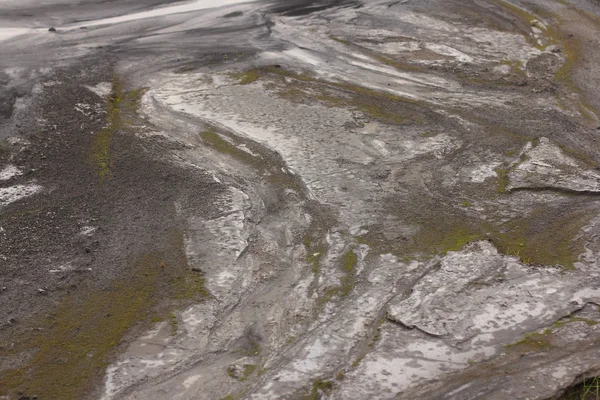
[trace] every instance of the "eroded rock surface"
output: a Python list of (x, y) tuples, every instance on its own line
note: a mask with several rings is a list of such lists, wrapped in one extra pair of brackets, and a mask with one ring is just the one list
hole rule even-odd
[(0, 257), (1, 317), (0, 398), (81, 399), (549, 399), (586, 376), (600, 374), (600, 284), (598, 115), (600, 79), (600, 7), (591, 0), (528, 0), (307, 2), (267, 1), (116, 2), (100, 7), (95, 1), (48, 1), (39, 10), (29, 2), (0, 2), (0, 110)]

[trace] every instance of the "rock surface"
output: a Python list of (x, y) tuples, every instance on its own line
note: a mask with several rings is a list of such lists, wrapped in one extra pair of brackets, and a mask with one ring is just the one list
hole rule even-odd
[(0, 398), (96, 399), (549, 399), (588, 376), (600, 375), (600, 284), (598, 112), (600, 108), (600, 5), (588, 0), (348, 1), (114, 1), (108, 6), (91, 0), (0, 1), (0, 286)]

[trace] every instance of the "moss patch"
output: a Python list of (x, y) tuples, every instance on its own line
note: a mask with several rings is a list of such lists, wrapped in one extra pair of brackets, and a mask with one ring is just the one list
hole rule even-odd
[(491, 240), (501, 253), (517, 256), (526, 264), (560, 265), (567, 269), (572, 269), (579, 255), (584, 252), (584, 239), (577, 236), (581, 230), (590, 220), (591, 216), (588, 212), (581, 210), (559, 212), (553, 208), (540, 208), (531, 213), (528, 217), (511, 220), (500, 226), (496, 232), (492, 235)]
[(592, 326), (596, 325), (600, 322), (592, 319), (570, 316), (568, 317), (560, 320), (554, 323), (553, 327), (556, 328), (560, 328), (566, 325), (567, 324), (575, 322), (583, 322), (587, 324), (588, 326)]
[(342, 270), (344, 273), (341, 283), (339, 295), (346, 296), (351, 293), (355, 285), (356, 277), (356, 267), (358, 260), (357, 256), (353, 249), (349, 249), (341, 258)]
[(306, 260), (311, 266), (312, 271), (315, 276), (319, 275), (320, 271), (320, 262), (322, 258), (326, 253), (327, 249), (323, 246), (318, 246), (314, 248), (310, 247), (306, 247), (307, 253)]
[(512, 344), (506, 345), (506, 350), (510, 352), (516, 351), (517, 352), (529, 352), (533, 351), (537, 352), (550, 350), (553, 346), (552, 341), (552, 333), (550, 329), (546, 329), (540, 333), (536, 332), (527, 334), (520, 340)]
[[(305, 190), (302, 180), (298, 177), (290, 173), (284, 171), (285, 165), (278, 155), (270, 153), (260, 146), (248, 140), (245, 140), (223, 132), (218, 132), (213, 128), (200, 132), (200, 137), (204, 143), (215, 150), (251, 167), (264, 177), (265, 181), (275, 186), (280, 189), (290, 189), (302, 194)], [(243, 145), (250, 149), (252, 153), (245, 151), (240, 147)]]
[(306, 73), (298, 73), (284, 69), (278, 66), (269, 66), (252, 69), (238, 75), (240, 82), (253, 81), (260, 79), (267, 80), (277, 88), (280, 96), (293, 101), (308, 102), (320, 101), (331, 107), (349, 108), (359, 111), (379, 121), (390, 124), (421, 123), (424, 119), (421, 113), (429, 108), (425, 103), (408, 98), (343, 82), (330, 82), (317, 79)]
[(146, 88), (141, 88), (127, 92), (124, 87), (121, 81), (115, 76), (112, 83), (112, 89), (109, 97), (107, 101), (106, 112), (107, 126), (99, 132), (94, 135), (89, 156), (91, 164), (95, 169), (101, 185), (108, 176), (110, 169), (110, 148), (112, 136), (118, 131), (131, 123), (131, 119), (137, 112), (141, 98)]
[[(165, 307), (188, 304), (192, 301), (172, 303), (172, 299), (183, 297), (199, 301), (205, 297), (206, 291), (194, 284), (198, 282), (193, 278), (194, 286), (188, 286), (188, 277), (193, 277), (197, 274), (189, 269), (182, 248), (181, 234), (172, 233), (173, 247), (132, 260), (123, 277), (116, 280), (106, 288), (89, 288), (84, 297), (72, 295), (64, 298), (51, 313), (43, 318), (27, 322), (28, 326), (15, 339), (9, 355), (30, 354), (26, 363), (17, 369), (2, 371), (3, 375), (0, 381), (0, 395), (13, 395), (20, 392), (43, 399), (74, 400), (89, 398), (91, 390), (104, 373), (114, 354), (115, 347), (121, 344), (129, 331), (138, 324), (149, 324), (163, 318), (166, 313)], [(170, 320), (172, 331), (176, 331), (176, 319), (172, 313)]]
[(357, 242), (370, 246), (372, 254), (390, 253), (407, 262), (415, 258), (423, 260), (452, 251), (460, 250), (468, 243), (481, 240), (490, 240), (500, 253), (519, 257), (522, 263), (561, 266), (566, 269), (572, 269), (579, 256), (584, 252), (585, 237), (581, 229), (588, 224), (595, 213), (586, 206), (573, 206), (566, 208), (559, 206), (541, 206), (526, 214), (506, 220), (489, 216), (485, 220), (480, 218), (467, 207), (457, 204), (444, 205), (439, 203), (435, 204), (422, 197), (418, 206), (401, 202), (391, 198), (388, 202), (389, 206), (387, 211), (398, 218), (399, 223), (411, 228), (409, 232), (393, 240), (386, 238), (382, 232), (383, 227), (377, 224), (367, 227), (368, 232), (356, 238)]
[(581, 44), (575, 36), (568, 36), (563, 39), (562, 44), (565, 61), (555, 74), (555, 80), (564, 85), (573, 92), (579, 92), (579, 90), (572, 78), (572, 74), (576, 65), (581, 61), (583, 54)]
[(329, 393), (333, 388), (333, 381), (326, 381), (321, 379), (317, 379), (317, 380), (313, 382), (311, 390), (307, 395), (300, 397), (301, 400), (318, 400), (320, 397), (319, 392)]
[(523, 63), (519, 60), (503, 60), (502, 59), (501, 64), (509, 66), (511, 70), (511, 73), (522, 77), (526, 77), (527, 76), (525, 72)]
[(253, 69), (242, 72), (236, 73), (232, 73), (228, 74), (229, 77), (233, 79), (238, 80), (238, 84), (243, 85), (251, 84), (252, 83), (258, 80), (261, 76), (261, 75), (258, 70), (251, 70)]
[(245, 364), (243, 366), (243, 370), (241, 378), (240, 376), (240, 381), (245, 381), (248, 377), (254, 373), (257, 368), (257, 366), (253, 364)]
[(496, 172), (497, 178), (497, 189), (498, 193), (506, 193), (507, 191), (508, 186), (510, 182), (509, 177), (510, 170), (505, 168), (499, 167), (494, 170)]
[(317, 300), (317, 306), (320, 310), (324, 306), (336, 296), (344, 297), (350, 294), (355, 287), (356, 279), (356, 267), (358, 260), (357, 256), (353, 249), (349, 249), (340, 259), (341, 269), (344, 273), (339, 286), (331, 287), (324, 292)]
[(177, 316), (173, 313), (170, 313), (169, 318), (169, 323), (171, 327), (171, 336), (175, 336), (177, 334), (178, 328), (178, 320)]
[[(519, 23), (520, 27), (525, 31), (525, 37), (531, 45), (543, 51), (548, 45), (557, 43), (555, 33), (550, 29), (540, 23), (538, 17), (522, 8), (516, 6), (506, 1), (500, 0), (494, 0), (494, 3), (514, 16)], [(537, 28), (543, 35), (540, 39), (542, 43), (534, 36), (532, 28), (533, 27)]]
[(348, 41), (337, 37), (333, 35), (329, 35), (329, 38), (339, 43), (346, 44), (344, 45), (349, 45), (352, 43)]
[(127, 283), (115, 282), (112, 287), (102, 291), (93, 291), (83, 300), (68, 298), (41, 324), (46, 327), (44, 334), (35, 335), (29, 343), (23, 343), (22, 346), (33, 350), (33, 355), (27, 366), (15, 372), (12, 380), (1, 385), (7, 388), (17, 388), (26, 393), (30, 393), (46, 399), (85, 399), (90, 377), (97, 375), (106, 368), (108, 356), (126, 333), (131, 328), (145, 315), (149, 304), (153, 304), (152, 289), (159, 278), (159, 270), (152, 261), (157, 259), (155, 255), (150, 255), (137, 266), (135, 275)]

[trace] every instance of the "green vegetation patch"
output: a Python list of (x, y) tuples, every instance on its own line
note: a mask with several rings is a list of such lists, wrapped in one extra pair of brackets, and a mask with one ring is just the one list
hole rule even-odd
[(354, 250), (350, 249), (341, 257), (342, 270), (344, 273), (341, 283), (339, 295), (346, 296), (351, 293), (355, 285), (356, 279), (356, 267), (358, 260), (357, 256)]
[(210, 129), (200, 132), (201, 139), (210, 146), (221, 153), (229, 155), (243, 163), (259, 169), (264, 169), (264, 161), (239, 148), (237, 145), (225, 139), (213, 129)]
[(584, 239), (578, 235), (591, 218), (591, 214), (583, 210), (563, 210), (559, 212), (553, 208), (539, 208), (531, 213), (528, 217), (513, 219), (500, 226), (497, 231), (493, 233), (491, 239), (494, 244), (502, 253), (519, 257), (522, 262), (529, 264), (560, 265), (567, 269), (572, 269), (580, 254), (584, 253)]
[[(295, 190), (298, 193), (304, 193), (305, 189), (301, 179), (293, 174), (281, 171), (284, 166), (283, 161), (272, 154), (266, 154), (260, 147), (252, 143), (222, 132), (217, 132), (213, 127), (199, 133), (200, 137), (205, 144), (219, 152), (228, 156), (256, 170), (259, 174), (264, 175), (267, 182), (279, 188)], [(244, 150), (239, 146), (243, 144), (252, 150), (253, 154)]]
[(309, 226), (306, 230), (302, 239), (302, 243), (305, 249), (306, 255), (305, 260), (311, 267), (312, 272), (315, 278), (311, 286), (311, 292), (316, 287), (321, 268), (321, 261), (328, 255), (329, 247), (326, 237), (328, 232), (336, 223), (335, 219), (330, 216), (328, 210), (322, 209), (320, 204), (314, 203), (317, 207), (309, 206), (309, 211), (312, 216), (311, 222)]
[(350, 249), (345, 253), (344, 253), (340, 260), (341, 268), (344, 274), (341, 280), (340, 285), (328, 288), (317, 300), (317, 306), (320, 310), (324, 306), (336, 296), (344, 297), (350, 294), (354, 288), (356, 283), (356, 266), (358, 262), (358, 258), (354, 250), (355, 249)]
[(511, 170), (503, 167), (497, 167), (494, 171), (496, 172), (497, 178), (497, 189), (498, 193), (506, 193), (507, 191), (508, 186), (510, 183), (509, 175)]
[(91, 146), (90, 155), (90, 161), (96, 171), (100, 184), (104, 182), (108, 175), (110, 170), (110, 151), (111, 139), (116, 132), (131, 124), (131, 119), (137, 112), (141, 98), (146, 89), (142, 88), (126, 92), (121, 81), (115, 76), (112, 83), (112, 89), (107, 102), (106, 110), (107, 126), (99, 132), (94, 135)]
[(173, 313), (170, 313), (169, 318), (169, 323), (171, 327), (171, 336), (175, 336), (177, 334), (178, 328), (178, 320), (177, 316)]
[(459, 250), (467, 244), (482, 238), (482, 235), (470, 227), (466, 225), (464, 226), (458, 226), (454, 228), (446, 229), (445, 228), (437, 229), (433, 228), (429, 229), (421, 229), (417, 234), (414, 240), (422, 246), (431, 249), (433, 253), (440, 254), (446, 254), (447, 252)]
[(402, 71), (419, 72), (424, 72), (428, 69), (421, 65), (415, 64), (411, 64), (379, 55), (373, 55), (374, 58), (383, 63), (394, 68)]
[[(577, 64), (581, 61), (583, 54), (582, 46), (579, 40), (574, 36), (567, 36), (562, 37), (562, 46), (563, 50), (562, 53), (565, 57), (565, 61), (555, 74), (555, 81), (562, 83), (566, 87), (573, 92), (579, 92), (579, 89), (573, 80), (572, 77), (573, 72)], [(559, 33), (555, 34), (559, 36)]]
[(320, 263), (323, 256), (326, 255), (327, 249), (324, 245), (320, 245), (315, 247), (306, 247), (307, 253), (306, 260), (311, 266), (311, 270), (316, 277), (320, 271)]
[(85, 291), (85, 296), (72, 294), (63, 299), (51, 313), (41, 318), (36, 318), (23, 324), (27, 324), (12, 341), (13, 345), (8, 355), (29, 354), (27, 361), (20, 367), (10, 370), (4, 370), (0, 379), (0, 396), (6, 395), (10, 396), (20, 392), (43, 399), (54, 400), (78, 400), (88, 398), (95, 383), (99, 381), (115, 353), (115, 347), (122, 343), (128, 332), (139, 323), (149, 324), (164, 319), (161, 315), (170, 315), (168, 319), (173, 333), (177, 331), (177, 318), (166, 310), (164, 306), (191, 304), (192, 301), (172, 303), (172, 299), (185, 298), (201, 301), (207, 294), (194, 278), (188, 284), (188, 278), (193, 277), (198, 273), (189, 269), (183, 251), (180, 234), (173, 233), (173, 248), (142, 256), (131, 262), (124, 276), (115, 280), (106, 288), (90, 288)]
[(257, 366), (253, 364), (244, 364), (243, 367), (242, 376), (240, 377), (240, 381), (244, 381), (257, 370)]
[(318, 400), (320, 397), (319, 392), (330, 393), (333, 388), (333, 381), (326, 381), (319, 378), (313, 382), (311, 390), (308, 394), (299, 398), (302, 400)]
[(510, 67), (512, 73), (519, 76), (525, 77), (527, 76), (525, 72), (523, 63), (519, 60), (503, 60), (502, 59), (501, 64), (506, 65)]
[(151, 260), (157, 260), (151, 254), (137, 266), (135, 274), (128, 279), (128, 283), (116, 282), (108, 289), (91, 291), (85, 299), (68, 298), (59, 305), (56, 310), (40, 324), (45, 327), (43, 333), (37, 334), (26, 343), (20, 343), (22, 349), (30, 349), (33, 354), (27, 365), (13, 372), (5, 382), (4, 378), (1, 386), (7, 389), (19, 388), (21, 392), (33, 394), (45, 399), (85, 399), (90, 378), (101, 374), (108, 364), (108, 357), (129, 329), (145, 316), (149, 307), (153, 302), (152, 295), (154, 286), (159, 278), (159, 270)]
[[(528, 27), (528, 32), (524, 35), (531, 45), (543, 51), (548, 45), (557, 43), (555, 32), (551, 29), (537, 22), (541, 20), (533, 14), (504, 0), (494, 0), (494, 3), (514, 16), (521, 24), (523, 28)], [(540, 44), (534, 35), (531, 27), (535, 27), (542, 32), (544, 43)]]
[(237, 367), (233, 366), (229, 367), (227, 371), (228, 375), (229, 376), (240, 381), (244, 381), (257, 370), (257, 365), (253, 364), (245, 364), (242, 366), (242, 370), (240, 375), (236, 374), (236, 371)]
[(534, 351), (536, 352), (547, 351), (554, 347), (553, 340), (552, 329), (558, 329), (569, 323), (578, 322), (583, 322), (590, 326), (596, 325), (600, 322), (591, 319), (569, 316), (554, 323), (553, 327), (544, 329), (542, 332), (535, 332), (527, 334), (520, 340), (506, 346), (506, 350), (510, 352), (516, 351), (517, 352), (530, 352)]
[(459, 250), (469, 243), (482, 240), (490, 240), (500, 253), (519, 257), (522, 263), (561, 266), (566, 269), (572, 269), (579, 256), (584, 252), (585, 237), (582, 230), (594, 215), (594, 211), (584, 206), (564, 208), (553, 206), (540, 206), (525, 215), (514, 217), (508, 220), (481, 219), (468, 208), (455, 204), (451, 206), (429, 202), (424, 198), (419, 206), (407, 205), (393, 199), (388, 200), (390, 214), (396, 215), (401, 224), (412, 228), (405, 234), (393, 240), (387, 238), (382, 234), (383, 227), (376, 224), (367, 227), (368, 232), (356, 238), (357, 242), (369, 246), (374, 254), (390, 253), (405, 261), (415, 259), (425, 259)]
[(554, 323), (553, 327), (556, 328), (560, 328), (566, 325), (567, 324), (575, 322), (583, 322), (587, 324), (589, 326), (594, 326), (600, 323), (599, 321), (594, 320), (586, 318), (577, 317), (571, 316), (568, 317), (560, 320)]
[(350, 45), (352, 43), (347, 40), (342, 39), (337, 37), (333, 35), (329, 35), (329, 38), (335, 41), (346, 45)]
[(506, 350), (510, 352), (516, 351), (517, 352), (529, 352), (533, 351), (537, 352), (550, 350), (553, 346), (552, 337), (552, 333), (550, 329), (545, 329), (542, 333), (535, 332), (527, 334), (520, 340), (512, 344), (506, 345)]
[[(298, 73), (284, 69), (279, 66), (271, 66), (256, 68), (244, 72), (229, 74), (241, 83), (246, 84), (261, 79), (267, 80), (277, 88), (280, 96), (292, 101), (309, 102), (319, 101), (331, 107), (349, 108), (360, 111), (376, 120), (390, 124), (420, 123), (424, 120), (423, 112), (429, 108), (428, 104), (413, 99), (367, 88), (361, 86), (343, 82), (330, 82), (318, 79), (306, 73)], [(290, 83), (289, 78), (295, 81)]]
[(255, 69), (251, 69), (243, 72), (236, 73), (232, 73), (228, 74), (230, 78), (238, 80), (238, 84), (243, 85), (247, 85), (252, 83), (260, 79), (261, 75), (260, 71)]

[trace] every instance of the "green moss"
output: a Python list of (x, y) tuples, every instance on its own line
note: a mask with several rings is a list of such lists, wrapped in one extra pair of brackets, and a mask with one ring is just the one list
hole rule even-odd
[(580, 60), (582, 56), (580, 45), (573, 40), (565, 41), (563, 53), (565, 58), (565, 61), (555, 74), (555, 80), (563, 84), (572, 91), (577, 92), (578, 89), (572, 78), (572, 73), (575, 67)]
[[(538, 23), (539, 18), (522, 8), (516, 6), (506, 1), (500, 0), (493, 0), (496, 4), (510, 13), (519, 21), (520, 21), (523, 28), (527, 27), (528, 31), (526, 32), (525, 37), (531, 45), (543, 51), (550, 44), (556, 43), (556, 38), (553, 31)], [(540, 44), (533, 34), (531, 27), (535, 27), (542, 32), (544, 43)]]
[[(330, 82), (317, 79), (306, 73), (297, 73), (275, 66), (251, 69), (242, 74), (251, 76), (253, 80), (266, 79), (276, 82), (281, 89), (278, 94), (284, 98), (292, 100), (320, 101), (332, 107), (352, 108), (385, 123), (394, 124), (403, 124), (409, 122), (422, 122), (421, 118), (416, 116), (416, 111), (407, 109), (407, 105), (422, 109), (428, 106), (424, 103), (412, 99), (343, 82)], [(304, 91), (299, 83), (308, 85), (309, 89)], [(283, 78), (290, 78), (299, 82), (290, 83)]]
[(313, 274), (317, 277), (320, 272), (321, 260), (327, 255), (328, 249), (328, 245), (325, 238), (330, 225), (321, 219), (315, 218), (311, 223), (302, 240), (306, 253), (306, 262), (310, 264)]
[(245, 348), (241, 351), (242, 354), (248, 356), (255, 356), (260, 354), (261, 350), (262, 350), (260, 345), (256, 342), (251, 342), (249, 346)]
[(596, 122), (598, 118), (597, 118), (596, 114), (592, 111), (591, 106), (584, 101), (580, 99), (577, 103), (578, 110), (581, 116), (582, 116), (587, 120), (591, 122)]
[(424, 204), (417, 209), (412, 209), (410, 213), (404, 214), (404, 206), (390, 208), (390, 213), (398, 213), (399, 218), (415, 229), (415, 233), (400, 240), (389, 241), (382, 234), (377, 226), (369, 227), (369, 233), (357, 238), (358, 242), (368, 245), (373, 253), (381, 254), (390, 253), (407, 262), (416, 259), (428, 259), (437, 255), (443, 255), (451, 251), (458, 251), (467, 244), (474, 241), (487, 239), (487, 232), (482, 223), (469, 217), (467, 211), (462, 207), (454, 209), (448, 209), (440, 208), (440, 205), (432, 205)]
[(245, 364), (241, 367), (243, 367), (241, 375), (237, 378), (236, 369), (234, 366), (229, 367), (227, 371), (228, 376), (235, 379), (239, 379), (239, 381), (245, 381), (251, 375), (256, 371), (257, 367), (255, 364)]
[(22, 347), (33, 349), (33, 355), (28, 364), (21, 370), (27, 377), (21, 381), (3, 382), (3, 387), (10, 389), (18, 387), (20, 391), (35, 394), (44, 399), (85, 399), (90, 378), (98, 375), (107, 365), (107, 358), (126, 332), (145, 316), (148, 304), (152, 304), (152, 289), (159, 276), (158, 269), (150, 267), (149, 256), (136, 269), (139, 275), (130, 279), (127, 285), (116, 281), (108, 290), (93, 291), (84, 299), (69, 298), (62, 302), (57, 309), (41, 323), (45, 328), (43, 334), (36, 335), (29, 343), (23, 343)]
[(561, 151), (573, 158), (583, 163), (592, 168), (596, 168), (600, 167), (600, 165), (595, 161), (587, 155), (570, 147), (560, 144), (559, 147)]
[(425, 226), (420, 229), (414, 237), (415, 249), (423, 254), (438, 254), (442, 255), (451, 251), (455, 251), (459, 250), (467, 244), (479, 240), (484, 236), (474, 228), (465, 223), (460, 224), (453, 226), (447, 226), (443, 225), (437, 226)]
[(335, 41), (346, 45), (350, 45), (352, 43), (346, 40), (342, 39), (341, 39), (333, 35), (329, 35), (329, 38)]
[(357, 256), (353, 249), (349, 249), (340, 259), (341, 269), (344, 273), (339, 286), (331, 287), (324, 291), (324, 293), (320, 295), (316, 302), (317, 309), (320, 310), (336, 296), (344, 297), (350, 294), (355, 287), (356, 279), (356, 267), (358, 260)]
[(377, 91), (359, 86), (346, 83), (340, 83), (328, 82), (329, 85), (345, 92), (346, 96), (338, 94), (335, 95), (323, 93), (314, 96), (314, 98), (325, 103), (330, 106), (335, 107), (348, 107), (359, 111), (382, 122), (390, 124), (402, 124), (411, 121), (418, 121), (415, 117), (410, 118), (407, 106), (421, 106), (425, 107), (425, 105), (414, 100), (384, 92)]
[(253, 364), (244, 364), (243, 366), (243, 370), (242, 375), (240, 379), (240, 381), (245, 381), (248, 377), (254, 373), (257, 368), (257, 366)]
[(310, 265), (311, 263), (311, 269), (314, 275), (316, 276), (319, 274), (320, 270), (320, 261), (325, 253), (326, 249), (322, 248), (318, 248), (320, 249), (315, 249), (316, 251), (311, 250), (311, 253), (307, 254), (306, 259), (306, 260)]
[(227, 372), (228, 376), (234, 379), (236, 379), (236, 368), (234, 366), (230, 366), (229, 368), (228, 366)]
[(290, 189), (300, 193), (304, 193), (304, 187), (300, 178), (292, 174), (281, 171), (284, 163), (269, 162), (269, 155), (261, 156), (261, 149), (255, 145), (252, 150), (259, 155), (254, 155), (241, 149), (239, 145), (244, 144), (248, 146), (253, 146), (251, 143), (242, 141), (242, 140), (226, 134), (222, 132), (219, 133), (213, 128), (200, 132), (200, 136), (203, 142), (210, 147), (221, 153), (229, 156), (240, 162), (249, 166), (265, 177), (265, 181), (280, 189)]
[(396, 60), (391, 59), (380, 55), (374, 55), (373, 57), (379, 61), (383, 63), (399, 70), (405, 71), (418, 72), (423, 72), (428, 69), (420, 65), (416, 65), (410, 64)]
[(205, 131), (200, 132), (200, 136), (203, 141), (221, 153), (229, 155), (247, 164), (255, 165), (259, 162), (249, 153), (239, 148), (234, 144), (220, 136), (213, 128)]
[(419, 137), (428, 138), (437, 136), (440, 133), (433, 130), (427, 130), (425, 131), (420, 133), (419, 136)]
[(190, 271), (189, 273), (183, 274), (177, 277), (173, 278), (172, 285), (176, 290), (173, 296), (177, 299), (193, 299), (199, 297), (207, 297), (210, 295), (204, 286), (206, 280), (197, 272)]
[(354, 359), (351, 365), (351, 368), (356, 368), (360, 363), (363, 359), (365, 355), (364, 354)]
[(520, 340), (512, 344), (507, 345), (506, 350), (510, 352), (516, 351), (521, 352), (525, 352), (534, 351), (538, 352), (543, 351), (548, 351), (553, 347), (552, 342), (552, 333), (550, 329), (546, 329), (540, 333), (536, 332), (527, 334)]
[(260, 70), (256, 69), (251, 69), (246, 71), (237, 73), (230, 73), (229, 76), (230, 78), (238, 80), (238, 84), (243, 85), (251, 84), (261, 78), (261, 74)]
[(449, 207), (442, 204), (425, 204), (407, 211), (403, 204), (390, 201), (389, 213), (395, 216), (407, 226), (412, 226), (415, 232), (399, 240), (389, 241), (381, 232), (381, 227), (377, 225), (367, 227), (368, 233), (355, 239), (360, 243), (368, 245), (374, 254), (392, 253), (401, 259), (426, 259), (452, 251), (459, 250), (468, 243), (481, 240), (490, 240), (500, 253), (519, 257), (523, 263), (557, 266), (559, 265), (566, 269), (572, 269), (579, 256), (584, 252), (585, 237), (581, 234), (583, 227), (587, 225), (594, 214), (592, 210), (585, 207), (581, 208), (559, 209), (553, 206), (540, 206), (529, 213), (507, 220), (495, 221), (492, 216), (483, 221), (463, 207), (456, 205)]
[(104, 182), (108, 175), (110, 170), (110, 147), (112, 138), (115, 133), (130, 124), (129, 118), (136, 114), (139, 107), (140, 100), (146, 88), (141, 88), (128, 92), (126, 92), (121, 81), (115, 76), (113, 79), (111, 93), (107, 101), (106, 115), (107, 121), (107, 126), (99, 132), (94, 135), (91, 146), (90, 155), (90, 162), (95, 168), (100, 184)]
[(373, 348), (377, 342), (381, 340), (381, 326), (377, 327), (374, 335), (373, 336), (369, 345), (370, 348)]
[[(3, 370), (0, 382), (0, 396), (11, 395), (21, 392), (51, 400), (78, 400), (90, 397), (91, 390), (102, 376), (106, 367), (112, 359), (115, 347), (121, 344), (129, 330), (140, 323), (151, 324), (163, 319), (163, 303), (176, 298), (181, 289), (176, 285), (180, 277), (195, 273), (189, 270), (182, 247), (181, 234), (166, 232), (173, 238), (171, 247), (131, 260), (121, 276), (105, 288), (87, 288), (84, 292), (67, 296), (46, 316), (23, 322), (24, 328), (11, 340), (13, 344), (10, 355), (25, 354), (31, 355), (23, 366), (9, 371)], [(175, 319), (171, 313), (170, 322), (173, 330), (176, 326)], [(199, 293), (193, 301), (201, 300), (204, 296)], [(162, 268), (165, 259), (169, 262)]]
[(510, 184), (509, 175), (510, 170), (505, 168), (499, 167), (495, 169), (495, 170), (497, 177), (497, 189), (498, 193), (506, 193), (508, 185)]
[(342, 268), (344, 275), (342, 279), (339, 294), (342, 296), (346, 296), (351, 293), (355, 285), (356, 277), (356, 267), (358, 259), (356, 254), (353, 249), (349, 249), (341, 258)]
[[(525, 161), (527, 160), (527, 156), (525, 154), (521, 154), (518, 162), (514, 163), (507, 167), (498, 167), (494, 170), (497, 176), (497, 193), (506, 193), (508, 189), (508, 185), (510, 184), (510, 178), (509, 176), (511, 171), (515, 169)], [(533, 139), (532, 144), (534, 147), (537, 146), (537, 141)]]
[(169, 323), (171, 327), (171, 336), (175, 336), (177, 334), (178, 328), (178, 320), (177, 316), (173, 313), (170, 313), (169, 318)]
[(525, 72), (523, 63), (519, 60), (502, 60), (500, 63), (504, 65), (508, 65), (511, 69), (511, 72), (516, 75), (520, 76), (525, 77), (527, 76)]
[(568, 317), (560, 320), (554, 323), (553, 327), (556, 328), (560, 328), (569, 323), (576, 322), (583, 322), (587, 324), (588, 326), (592, 326), (596, 325), (600, 322), (590, 319), (571, 316)]
[(321, 379), (317, 379), (317, 380), (313, 382), (311, 390), (308, 394), (299, 398), (302, 400), (318, 400), (320, 397), (319, 392), (329, 393), (333, 388), (333, 381), (325, 381)]
[(572, 269), (579, 255), (584, 252), (584, 241), (578, 234), (591, 218), (590, 214), (584, 210), (566, 211), (559, 212), (552, 208), (540, 208), (523, 218), (518, 218), (507, 222), (501, 226), (492, 234), (491, 239), (500, 252), (519, 257), (523, 263), (550, 265), (560, 265), (567, 269)]

